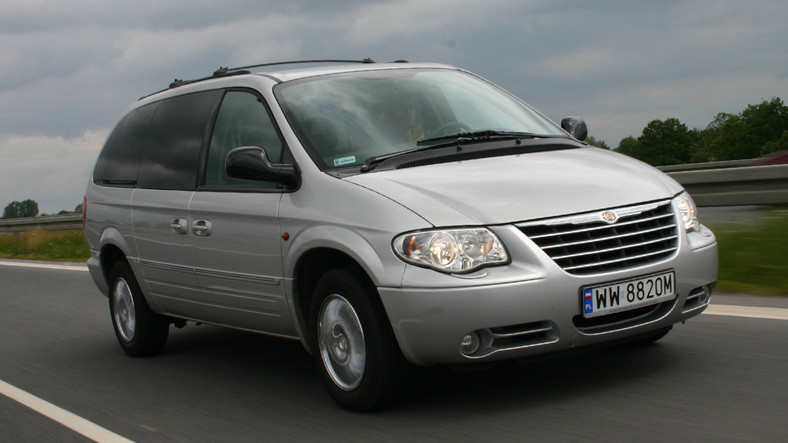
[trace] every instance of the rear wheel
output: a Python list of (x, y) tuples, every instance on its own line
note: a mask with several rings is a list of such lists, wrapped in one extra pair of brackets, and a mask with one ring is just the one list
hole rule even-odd
[(349, 270), (339, 269), (330, 271), (323, 275), (316, 286), (310, 312), (310, 323), (312, 332), (313, 356), (324, 383), (332, 397), (340, 404), (348, 409), (363, 411), (378, 409), (390, 402), (396, 390), (402, 360), (388, 320), (372, 284), (364, 276)]
[(124, 351), (130, 355), (139, 357), (156, 354), (164, 348), (168, 337), (169, 323), (168, 319), (152, 311), (144, 298), (132, 271), (126, 262), (117, 262), (113, 268), (110, 277), (109, 307), (114, 330), (117, 338)]

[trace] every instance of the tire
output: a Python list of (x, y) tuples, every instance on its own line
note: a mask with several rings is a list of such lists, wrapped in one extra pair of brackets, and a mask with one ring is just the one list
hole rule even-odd
[(146, 301), (130, 267), (124, 260), (115, 264), (110, 275), (109, 304), (111, 317), (114, 331), (119, 342), (124, 351), (131, 356), (140, 357), (157, 354), (163, 349), (167, 342), (169, 327), (169, 322), (167, 318), (152, 311)]
[(356, 411), (370, 411), (389, 405), (397, 391), (401, 368), (404, 363), (389, 323), (374, 287), (363, 275), (346, 269), (336, 269), (328, 272), (322, 276), (316, 285), (310, 311), (310, 327), (314, 360), (325, 386), (335, 401), (344, 407)]

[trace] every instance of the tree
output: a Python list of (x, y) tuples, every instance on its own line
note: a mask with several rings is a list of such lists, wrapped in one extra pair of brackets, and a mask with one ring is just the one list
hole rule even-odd
[(719, 161), (723, 158), (723, 154), (718, 151), (718, 147), (713, 144), (714, 140), (719, 136), (726, 121), (731, 118), (731, 114), (723, 113), (718, 113), (714, 118), (707, 126), (704, 130), (699, 131), (699, 136), (696, 144), (692, 149), (692, 162), (708, 162)]
[(599, 140), (592, 136), (588, 136), (585, 141), (587, 143), (592, 146), (598, 147), (600, 148), (609, 150), (610, 148), (611, 147), (607, 146), (604, 140), (599, 139)]
[(755, 158), (779, 150), (784, 143), (778, 142), (788, 128), (788, 109), (778, 96), (769, 101), (764, 101), (756, 105), (750, 105), (738, 115), (724, 114), (719, 114), (704, 132), (708, 151), (714, 155), (715, 160), (730, 160)]
[(650, 121), (636, 140), (630, 136), (621, 141), (617, 151), (655, 166), (689, 163), (691, 156), (691, 147), (697, 142), (698, 132), (690, 130), (676, 118), (669, 118), (663, 121), (657, 120)]
[(34, 217), (39, 214), (39, 210), (38, 203), (29, 199), (21, 202), (17, 201), (12, 202), (5, 207), (2, 219), (3, 218), (11, 218)]
[(643, 129), (643, 133), (636, 139), (631, 136), (621, 140), (616, 151), (639, 159), (656, 166), (679, 163), (711, 162), (718, 161), (757, 158), (774, 152), (788, 149), (788, 108), (778, 96), (769, 101), (764, 100), (760, 104), (750, 105), (739, 114), (718, 113), (704, 130), (690, 130), (676, 118), (670, 118), (664, 121), (653, 120)]
[(651, 121), (644, 129), (638, 140), (644, 161), (654, 166), (689, 163), (691, 157), (690, 150), (697, 136), (676, 118), (669, 118), (663, 121), (657, 120)]
[(638, 143), (636, 139), (632, 136), (628, 136), (620, 141), (617, 149), (616, 147), (616, 151), (620, 153), (634, 157), (636, 152), (638, 149)]
[(775, 152), (783, 150), (788, 150), (788, 130), (785, 130), (780, 138), (765, 144), (762, 149), (763, 156)]

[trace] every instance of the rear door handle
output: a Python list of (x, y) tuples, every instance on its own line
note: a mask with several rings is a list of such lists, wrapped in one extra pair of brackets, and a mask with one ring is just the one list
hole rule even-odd
[(183, 235), (188, 233), (188, 223), (187, 219), (183, 218), (177, 218), (177, 217), (170, 220), (170, 226), (171, 230), (177, 234)]
[(211, 235), (212, 223), (207, 220), (197, 219), (192, 222), (191, 230), (194, 234), (198, 236), (203, 236), (203, 237)]

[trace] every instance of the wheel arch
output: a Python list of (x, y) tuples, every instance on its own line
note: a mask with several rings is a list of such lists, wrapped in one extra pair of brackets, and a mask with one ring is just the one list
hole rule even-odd
[[(381, 303), (377, 290), (377, 286), (399, 286), (405, 269), (405, 264), (397, 259), (393, 253), (389, 254), (378, 252), (384, 248), (390, 250), (388, 235), (376, 237), (379, 233), (369, 232), (363, 236), (357, 231), (338, 226), (321, 225), (312, 227), (294, 235), (288, 248), (283, 252), (285, 280), (289, 286), (288, 295), (292, 315), (302, 343), (307, 350), (311, 352), (308, 323), (311, 298), (319, 278), (331, 269), (343, 268), (350, 270), (370, 288), (370, 292), (375, 294), (376, 303)], [(374, 245), (385, 240), (385, 245)]]
[(364, 268), (357, 260), (341, 250), (328, 247), (321, 247), (309, 250), (300, 257), (294, 269), (293, 290), (294, 312), (297, 318), (298, 326), (301, 333), (301, 341), (309, 353), (313, 352), (310, 337), (312, 332), (309, 326), (309, 318), (312, 299), (316, 285), (324, 274), (333, 269), (344, 269), (356, 276), (362, 284), (368, 288), (373, 298), (372, 302), (378, 304), (382, 310), (383, 306), (372, 278)]
[(125, 253), (115, 244), (109, 243), (102, 247), (100, 255), (101, 269), (105, 280), (108, 286), (110, 285), (110, 275), (115, 264), (120, 261), (124, 261), (128, 263), (128, 260)]
[(104, 295), (108, 295), (108, 291), (110, 286), (110, 275), (115, 264), (119, 261), (125, 261), (129, 266), (133, 268), (134, 263), (126, 257), (131, 255), (131, 250), (123, 235), (119, 230), (112, 227), (108, 227), (102, 231), (96, 248), (91, 247), (91, 256), (87, 262), (88, 268), (92, 278), (98, 288)]

